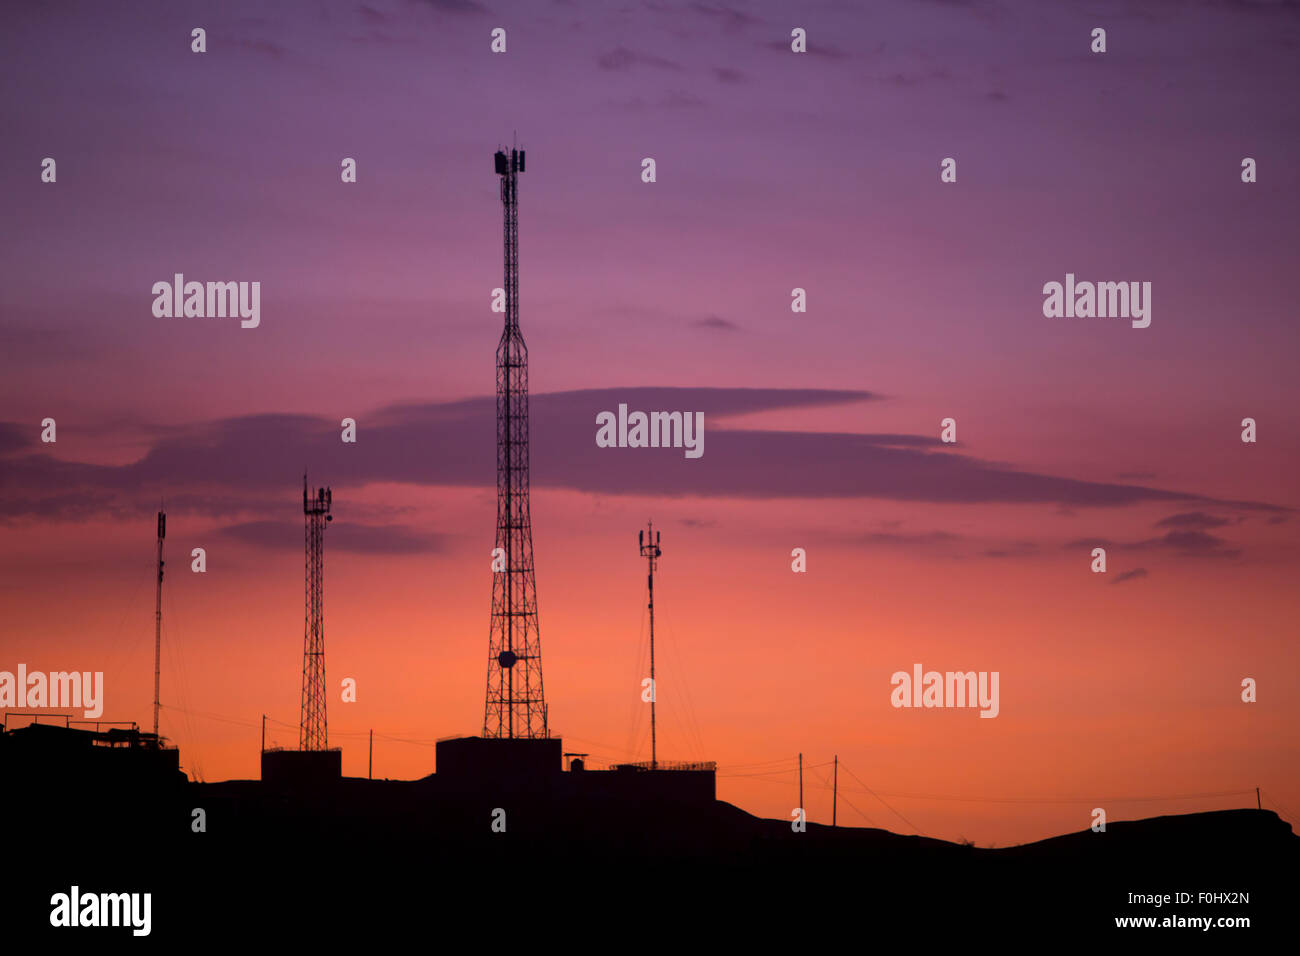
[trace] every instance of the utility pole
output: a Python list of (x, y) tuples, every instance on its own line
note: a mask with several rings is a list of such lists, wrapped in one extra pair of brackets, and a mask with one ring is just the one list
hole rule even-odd
[(801, 810), (804, 806), (803, 799), (803, 777), (802, 754), (801, 751), (798, 756), (799, 764), (799, 806)]
[(368, 779), (373, 779), (373, 729), (371, 729), (369, 735), (369, 748), (368, 771)]
[(263, 713), (262, 718), (261, 747), (261, 752), (265, 753), (265, 737), (266, 719), (266, 715)]
[(159, 730), (161, 619), (162, 611), (161, 604), (164, 569), (163, 548), (165, 533), (165, 512), (161, 509), (158, 513), (157, 538), (157, 580), (155, 622), (156, 627), (155, 640), (155, 673), (153, 711), (153, 732), (156, 743)]
[(1257, 809), (1262, 810), (1262, 803), (1260, 797), (1260, 788), (1256, 786), (1257, 804)]
[(659, 543), (659, 533), (653, 531), (652, 522), (648, 522), (648, 532), (639, 532), (639, 544), (640, 554), (648, 560), (648, 599), (650, 645), (651, 717), (652, 755), (651, 770), (657, 769), (656, 718), (655, 711), (657, 687), (655, 679), (654, 629), (653, 579), (658, 559), (662, 553)]
[(833, 805), (832, 826), (835, 827), (837, 818), (837, 790), (838, 768), (838, 756), (835, 754), (834, 761), (833, 794)]

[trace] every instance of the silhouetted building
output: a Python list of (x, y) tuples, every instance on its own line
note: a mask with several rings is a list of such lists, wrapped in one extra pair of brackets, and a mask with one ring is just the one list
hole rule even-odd
[(562, 773), (562, 744), (560, 738), (463, 737), (439, 740), (435, 746), (437, 775), (444, 780), (474, 780), (491, 782), (513, 780), (545, 780)]
[(599, 797), (636, 803), (649, 801), (711, 804), (716, 798), (716, 766), (713, 762), (677, 763), (659, 761), (656, 769), (642, 763), (625, 763), (606, 770), (590, 770), (583, 759), (573, 759), (567, 772), (563, 768), (562, 738), (498, 738), (466, 737), (440, 740), (436, 743), (437, 785), (446, 792), (519, 791), (563, 797)]
[(274, 749), (261, 751), (261, 780), (268, 785), (279, 788), (295, 789), (323, 784), (341, 779), (341, 748), (321, 750), (294, 750)]
[(0, 732), (0, 768), (7, 779), (38, 787), (114, 789), (155, 788), (186, 783), (187, 777), (179, 768), (179, 749), (165, 746), (157, 735), (140, 731), (134, 723), (116, 725), (96, 721), (92, 729), (45, 723), (36, 723)]

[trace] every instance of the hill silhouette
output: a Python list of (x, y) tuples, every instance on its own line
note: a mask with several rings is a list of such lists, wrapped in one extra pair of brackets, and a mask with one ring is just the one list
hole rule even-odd
[[(91, 790), (6, 780), (1, 801), (10, 861), (19, 861), (20, 874), (3, 898), (6, 935), (129, 932), (49, 928), (50, 896), (75, 884), (92, 891), (153, 892), (153, 937), (170, 941), (271, 938), (304, 943), (384, 930), (436, 941), (447, 926), (501, 940), (541, 921), (571, 921), (574, 932), (652, 937), (659, 933), (710, 932), (761, 943), (798, 938), (811, 920), (826, 928), (931, 934), (970, 930), (981, 938), (1016, 939), (1028, 931), (1050, 939), (1157, 930), (1115, 929), (1114, 916), (1249, 915), (1255, 934), (1280, 926), (1295, 895), (1300, 838), (1272, 811), (1232, 810), (1109, 823), (1106, 833), (1078, 832), (1014, 847), (988, 849), (875, 829), (811, 825), (795, 834), (787, 821), (757, 818), (722, 800), (702, 804), (534, 794), (526, 788), (447, 794), (433, 776), (416, 781), (343, 780), (299, 793), (248, 781)], [(1246, 891), (1249, 905), (1131, 906), (1128, 893)], [(205, 810), (206, 833), (192, 832), (193, 809)], [(505, 833), (491, 830), (495, 809), (505, 809)]]

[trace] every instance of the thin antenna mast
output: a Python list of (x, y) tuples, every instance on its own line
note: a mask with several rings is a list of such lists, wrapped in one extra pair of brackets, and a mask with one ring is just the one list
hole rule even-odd
[(832, 826), (836, 826), (837, 799), (838, 779), (838, 756), (835, 754), (834, 761), (833, 794), (833, 803)]
[(659, 543), (659, 533), (653, 531), (652, 522), (648, 522), (648, 531), (639, 533), (639, 544), (640, 554), (648, 559), (648, 586), (649, 632), (650, 636), (651, 724), (652, 750), (651, 770), (657, 769), (657, 751), (655, 706), (657, 694), (657, 686), (655, 680), (654, 624), (653, 581), (658, 559), (662, 553)]
[(164, 572), (163, 547), (165, 535), (165, 513), (159, 506), (157, 531), (157, 577), (155, 623), (156, 628), (155, 639), (155, 671), (153, 707), (153, 733), (156, 740), (159, 732), (160, 688), (160, 662), (162, 601), (162, 588)]

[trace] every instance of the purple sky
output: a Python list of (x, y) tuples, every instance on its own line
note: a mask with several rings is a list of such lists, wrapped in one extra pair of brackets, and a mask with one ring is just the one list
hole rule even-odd
[[(3, 307), (4, 420), (18, 427), (52, 414), (106, 461), (130, 461), (151, 447), (149, 427), (273, 413), (356, 418), (397, 402), (449, 401), (484, 394), (489, 291), (500, 282), (499, 206), (488, 153), (515, 129), (531, 154), (521, 190), (522, 324), (533, 352), (532, 392), (635, 386), (821, 388), (871, 392), (882, 400), (758, 416), (767, 427), (934, 435), (939, 417), (957, 415), (963, 443), (988, 458), (1099, 482), (1164, 470), (1149, 459), (1159, 444), (1170, 476), (1194, 466), (1204, 484), (1176, 490), (1236, 498), (1203, 462), (1203, 442), (1229, 439), (1245, 414), (1265, 422), (1270, 448), (1297, 457), (1293, 369), (1297, 340), (1290, 283), (1296, 250), (1297, 6), (1271, 3), (909, 4), (518, 4), (407, 1), (369, 4), (128, 4), (126, 14), (94, 4), (16, 10), (0, 44), (6, 81), (0, 175), (6, 185)], [(154, 320), (149, 287), (179, 270), (192, 279), (262, 281), (262, 327), (244, 331), (228, 320)], [(1152, 281), (1152, 325), (1043, 319), (1040, 286), (1070, 271), (1082, 278)], [(1295, 486), (1280, 466), (1256, 477), (1254, 499), (1277, 499)], [(809, 31), (810, 55), (788, 52), (792, 24)], [(1260, 182), (1242, 185), (1238, 165), (1247, 154), (1259, 162)], [(1092, 26), (1108, 29), (1109, 53), (1087, 51)], [(938, 161), (958, 159), (958, 184), (938, 183)], [(39, 159), (58, 159), (56, 186), (38, 182)], [(191, 26), (206, 26), (209, 53), (189, 52)], [(339, 183), (341, 157), (358, 159), (359, 183)], [(792, 287), (808, 289), (810, 312), (790, 313)], [(507, 28), (509, 53), (489, 52), (489, 31)], [(639, 182), (641, 157), (657, 158), (658, 183)]]

